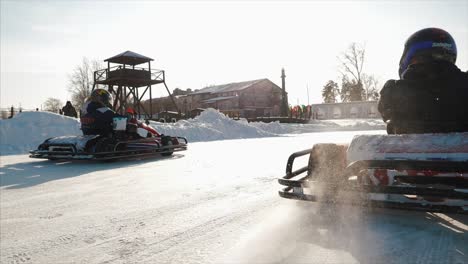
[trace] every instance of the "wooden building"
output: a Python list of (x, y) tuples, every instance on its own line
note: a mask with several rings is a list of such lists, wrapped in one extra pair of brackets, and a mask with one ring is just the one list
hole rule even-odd
[(207, 87), (196, 91), (185, 96), (183, 100), (189, 111), (196, 108), (215, 108), (230, 116), (247, 117), (272, 116), (280, 116), (280, 108), (282, 100), (282, 89), (268, 79), (259, 79), (256, 80), (218, 85)]

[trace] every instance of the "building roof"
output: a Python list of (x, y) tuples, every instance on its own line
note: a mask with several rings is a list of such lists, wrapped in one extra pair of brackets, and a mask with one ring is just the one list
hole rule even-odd
[(131, 51), (126, 51), (124, 52), (119, 54), (105, 60), (105, 62), (117, 63), (130, 65), (134, 66), (140, 64), (151, 61), (153, 61), (153, 59)]
[(223, 97), (219, 97), (211, 98), (200, 102), (203, 103), (213, 103), (219, 101), (231, 99), (239, 96), (221, 96)]
[(221, 85), (212, 86), (201, 89), (190, 94), (192, 95), (196, 94), (211, 93), (219, 93), (235, 91), (239, 91), (248, 88), (253, 85), (260, 82), (269, 79), (260, 79), (256, 80), (242, 82), (225, 84)]

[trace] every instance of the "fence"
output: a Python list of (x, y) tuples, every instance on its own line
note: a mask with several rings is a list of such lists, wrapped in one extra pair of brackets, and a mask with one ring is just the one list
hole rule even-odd
[(18, 114), (19, 113), (24, 112), (39, 111), (39, 109), (31, 109), (17, 108), (12, 107), (8, 108), (0, 108), (0, 119), (6, 119), (11, 118)]

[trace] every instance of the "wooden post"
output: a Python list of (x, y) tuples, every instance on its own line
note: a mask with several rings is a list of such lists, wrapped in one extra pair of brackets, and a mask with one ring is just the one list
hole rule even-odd
[(124, 87), (123, 92), (123, 98), (125, 99), (123, 99), (125, 102), (125, 106), (123, 111), (127, 112), (126, 111), (128, 106), (127, 105), (127, 90), (126, 88), (128, 87)]
[[(150, 97), (149, 101), (150, 99), (149, 105), (150, 103), (150, 118), (152, 119), (153, 112), (152, 109), (153, 111), (152, 104), (152, 87), (153, 86), (149, 85), (149, 93)], [(148, 66), (150, 77), (150, 82), (151, 80), (151, 64), (149, 60), (148, 65)]]
[(153, 111), (152, 104), (152, 87), (150, 84), (149, 88), (150, 100), (150, 118), (152, 119), (153, 112), (152, 109)]
[(140, 104), (139, 91), (137, 87), (134, 87), (135, 91), (136, 91), (136, 95), (137, 99), (136, 103), (138, 115), (138, 118), (142, 117), (141, 116), (140, 111)]
[(164, 84), (169, 95), (175, 107), (177, 112), (180, 112), (178, 107), (175, 101), (175, 100), (169, 90), (165, 82), (164, 83)]

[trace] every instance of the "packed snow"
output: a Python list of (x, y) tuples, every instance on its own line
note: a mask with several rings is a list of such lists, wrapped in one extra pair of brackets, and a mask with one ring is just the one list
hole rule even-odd
[[(0, 121), (1, 142), (0, 187), (0, 263), (356, 263), (468, 263), (468, 220), (466, 216), (392, 210), (372, 210), (352, 206), (322, 207), (318, 204), (281, 199), (277, 192), (280, 187), (276, 180), (283, 175), (287, 158), (293, 152), (304, 149), (321, 142), (347, 143), (358, 134), (384, 134), (385, 130), (317, 132), (327, 130), (347, 130), (363, 128), (383, 129), (383, 122), (375, 120), (354, 120), (314, 121), (309, 124), (252, 123), (232, 120), (214, 110), (208, 110), (197, 118), (181, 121), (174, 124), (151, 122), (152, 126), (164, 133), (186, 136), (191, 142), (187, 151), (164, 157), (108, 163), (94, 162), (59, 162), (31, 159), (26, 155), (4, 155), (4, 153), (21, 153), (34, 147), (47, 137), (81, 133), (77, 119), (39, 112), (23, 113), (12, 119)], [(307, 164), (307, 160), (297, 159), (296, 168)]]
[[(181, 120), (175, 123), (163, 123), (151, 121), (150, 125), (162, 134), (177, 136), (185, 136), (189, 142), (201, 142), (217, 140), (251, 138), (272, 137), (290, 134), (318, 132), (324, 131), (361, 130), (385, 129), (385, 125), (381, 120), (373, 119), (338, 120), (313, 120), (306, 124), (281, 124), (277, 122), (268, 123), (256, 122), (248, 123), (245, 119), (233, 120), (214, 109), (206, 109), (201, 115), (189, 120)], [(10, 119), (0, 120), (0, 155), (7, 155), (25, 153), (35, 148), (47, 138), (68, 135), (81, 135), (79, 119), (67, 117), (47, 112), (23, 112)]]
[[(280, 187), (276, 179), (283, 176), (287, 158), (293, 152), (307, 148), (318, 142), (347, 143), (357, 134), (385, 133), (385, 131), (348, 131), (344, 132), (309, 133), (286, 136), (190, 143), (189, 149), (171, 157), (103, 163), (97, 162), (55, 162), (31, 159), (26, 155), (2, 156), (0, 171), (0, 263), (270, 263), (439, 263), (468, 263), (468, 220), (466, 215), (458, 215), (390, 210), (372, 210), (352, 206), (332, 207), (280, 198), (277, 192)], [(307, 164), (305, 160), (294, 164), (297, 168)]]

